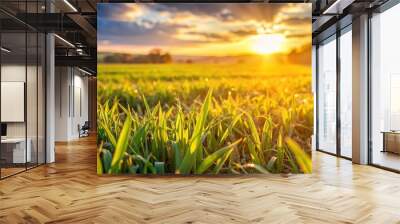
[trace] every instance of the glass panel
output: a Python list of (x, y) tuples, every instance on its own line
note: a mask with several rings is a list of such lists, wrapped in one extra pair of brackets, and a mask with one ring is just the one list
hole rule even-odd
[[(26, 24), (0, 12), (0, 44), (2, 48), (0, 61), (1, 69), (1, 104), (2, 140), (0, 146), (0, 178), (16, 173), (45, 162), (45, 76), (44, 72), (45, 58), (45, 35), (29, 28)], [(45, 0), (39, 1), (1, 1), (0, 6), (23, 20), (26, 19), (30, 20), (39, 18), (34, 16), (30, 18), (24, 17), (24, 13), (43, 13), (45, 10)]]
[(25, 170), (26, 161), (30, 162), (31, 156), (30, 146), (26, 151), (26, 140), (25, 105), (26, 77), (27, 72), (26, 61), (26, 32), (3, 32), (1, 35), (1, 41), (3, 49), (8, 49), (1, 51), (2, 55), (1, 60), (1, 114), (2, 134), (1, 145), (2, 177), (8, 176)]
[(378, 165), (393, 169), (400, 170), (400, 112), (399, 108), (400, 82), (400, 65), (398, 57), (398, 52), (400, 52), (400, 45), (397, 43), (400, 38), (400, 33), (392, 27), (397, 27), (400, 16), (400, 5), (396, 5), (390, 9), (380, 14), (374, 15), (371, 21), (372, 25), (372, 71), (372, 78), (371, 83), (372, 93), (371, 106), (372, 110), (371, 115), (372, 127), (372, 163)]
[[(38, 140), (37, 136), (38, 130), (38, 69), (38, 47), (39, 43), (38, 34), (36, 30), (32, 30), (28, 29), (27, 32), (27, 83), (26, 105), (27, 103), (26, 111), (27, 109), (27, 142), (28, 146), (27, 149), (31, 151), (31, 158), (27, 165), (29, 168), (37, 166), (38, 162)], [(31, 14), (39, 12), (38, 4), (36, 0), (31, 2), (27, 2), (26, 12)], [(38, 16), (33, 17), (28, 19), (33, 23), (38, 23)]]
[(38, 112), (37, 104), (38, 92), (37, 84), (38, 74), (38, 70), (37, 66), (38, 62), (38, 57), (37, 55), (38, 51), (37, 47), (38, 43), (38, 37), (36, 32), (30, 32), (26, 34), (28, 39), (27, 44), (28, 51), (27, 72), (27, 93), (26, 97), (27, 109), (27, 135), (28, 151), (30, 147), (31, 154), (30, 152), (31, 157), (28, 164), (28, 168), (33, 167), (37, 165), (38, 155), (37, 139), (38, 125), (38, 118), (37, 120)]
[(45, 61), (46, 57), (45, 48), (45, 35), (40, 33), (39, 32), (38, 39), (39, 37), (38, 48), (38, 79), (37, 77), (38, 83), (38, 164), (42, 164), (45, 163)]
[(318, 113), (318, 149), (325, 151), (332, 153), (336, 153), (336, 42), (335, 37), (332, 37), (332, 40), (319, 46), (318, 51), (318, 106), (319, 104)]
[(340, 109), (341, 131), (341, 155), (350, 158), (352, 157), (352, 34), (351, 30), (341, 35), (340, 40), (340, 98)]

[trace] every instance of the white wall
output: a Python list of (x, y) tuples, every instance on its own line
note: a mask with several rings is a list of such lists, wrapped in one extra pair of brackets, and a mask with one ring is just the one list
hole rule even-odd
[[(26, 75), (25, 68), (26, 68), (25, 65), (2, 65), (1, 68), (2, 81), (20, 81), (25, 82), (25, 73)], [(28, 68), (29, 70), (29, 67)]]
[(88, 78), (86, 77), (81, 76), (82, 72), (77, 75), (76, 74), (77, 69), (75, 71), (74, 80), (73, 84), (74, 88), (73, 96), (72, 97), (74, 100), (73, 104), (74, 106), (72, 109), (71, 131), (71, 135), (75, 138), (79, 137), (78, 128), (78, 124), (82, 126), (86, 120), (87, 122), (88, 120)]
[(55, 99), (55, 125), (56, 129), (55, 136), (55, 141), (67, 141), (79, 138), (78, 125), (83, 125), (88, 119), (88, 78), (81, 72), (78, 69), (70, 67), (56, 67), (56, 79), (55, 86), (56, 84)]
[(68, 90), (70, 82), (70, 78), (68, 74), (69, 69), (66, 67), (56, 67), (55, 70), (55, 141), (67, 141), (68, 139), (69, 126), (68, 122), (69, 112), (69, 107), (68, 102), (69, 98), (68, 94), (69, 90)]

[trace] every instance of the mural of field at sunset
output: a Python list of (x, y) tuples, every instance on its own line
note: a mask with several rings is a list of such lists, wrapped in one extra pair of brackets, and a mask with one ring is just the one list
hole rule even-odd
[(288, 173), (311, 173), (311, 138), (313, 131), (313, 98), (311, 90), (311, 4), (275, 4), (253, 3), (239, 4), (211, 3), (148, 3), (144, 4), (121, 3), (117, 4), (98, 4), (98, 149), (97, 168), (98, 174), (178, 174), (182, 175), (215, 174)]

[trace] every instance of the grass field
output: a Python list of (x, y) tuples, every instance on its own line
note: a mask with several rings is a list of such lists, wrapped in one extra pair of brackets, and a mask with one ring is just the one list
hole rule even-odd
[(313, 100), (311, 92), (311, 77), (309, 68), (305, 66), (288, 65), (282, 70), (282, 66), (251, 66), (244, 64), (124, 64), (98, 64), (98, 173), (164, 174), (174, 173), (179, 174), (262, 173), (307, 173), (311, 172), (310, 146), (313, 124)]

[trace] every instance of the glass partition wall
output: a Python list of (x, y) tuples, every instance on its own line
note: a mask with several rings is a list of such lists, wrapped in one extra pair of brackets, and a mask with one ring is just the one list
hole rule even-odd
[(400, 63), (398, 55), (400, 51), (399, 38), (400, 40), (400, 34), (396, 28), (400, 19), (400, 3), (385, 11), (373, 15), (371, 19), (371, 55), (370, 112), (370, 139), (372, 143), (370, 150), (370, 162), (374, 165), (393, 170), (400, 171)]
[(26, 32), (12, 32), (8, 33), (2, 32), (1, 37), (2, 56), (1, 57), (1, 100), (1, 104), (0, 108), (1, 112), (1, 142), (0, 146), (1, 154), (1, 178), (26, 170), (26, 161), (29, 162), (30, 152), (25, 149), (30, 146), (26, 142), (26, 120), (25, 115), (26, 75), (27, 75), (26, 68)]
[(316, 63), (317, 97), (317, 127), (317, 150), (349, 159), (352, 157), (352, 97), (352, 43), (351, 24), (332, 36), (319, 43), (317, 47)]
[[(1, 10), (0, 13), (0, 45), (1, 49), (0, 66), (1, 95), (0, 100), (1, 141), (0, 148), (0, 178), (2, 179), (15, 174), (45, 163), (45, 68), (45, 35), (19, 20), (11, 14)], [(27, 12), (33, 13), (38, 12), (39, 8), (38, 1), (26, 3), (28, 2), (18, 2), (18, 9)], [(17, 13), (16, 16), (21, 15)]]

